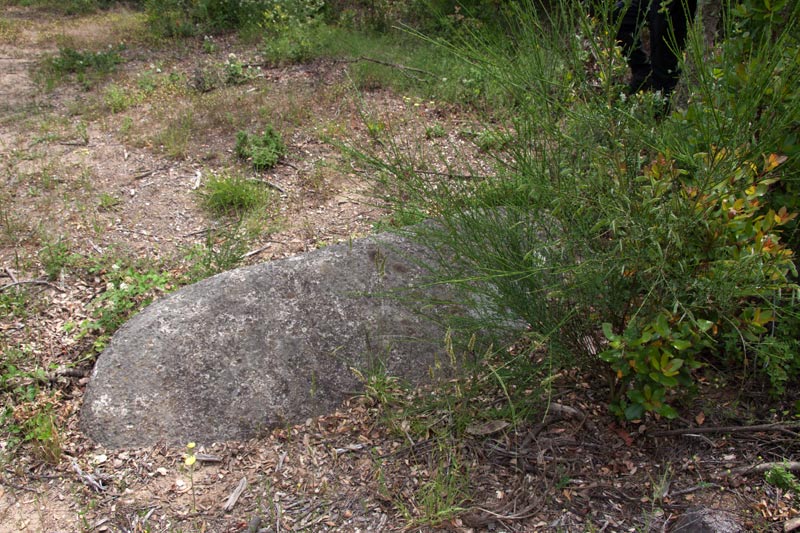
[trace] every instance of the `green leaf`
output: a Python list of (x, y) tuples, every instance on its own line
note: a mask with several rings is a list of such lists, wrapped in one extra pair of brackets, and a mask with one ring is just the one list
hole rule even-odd
[(669, 377), (674, 376), (678, 373), (684, 362), (683, 359), (676, 358), (669, 361), (666, 365), (662, 365), (662, 371), (664, 375)]
[(714, 323), (708, 320), (702, 319), (697, 319), (696, 323), (701, 332), (705, 332), (707, 331), (713, 327)]
[(640, 404), (631, 404), (626, 408), (624, 413), (627, 420), (633, 420), (641, 418), (644, 413), (644, 406)]
[(658, 316), (653, 324), (653, 327), (656, 333), (662, 338), (666, 338), (670, 336), (671, 332), (668, 321), (665, 315), (663, 313), (658, 315)]
[(636, 389), (628, 391), (627, 395), (630, 400), (635, 403), (639, 403), (640, 404), (645, 402), (645, 398), (641, 391)]
[(606, 338), (610, 341), (618, 340), (620, 337), (613, 332), (612, 327), (610, 323), (604, 322), (602, 325), (602, 330)]
[(674, 408), (670, 406), (665, 404), (658, 408), (656, 412), (664, 417), (669, 419), (673, 419), (678, 416), (678, 412)]
[(690, 340), (682, 339), (673, 339), (671, 343), (674, 348), (679, 351), (682, 351), (691, 347), (694, 344)]
[(621, 356), (621, 351), (614, 349), (606, 350), (600, 353), (598, 356), (600, 359), (608, 363), (612, 363), (619, 360)]

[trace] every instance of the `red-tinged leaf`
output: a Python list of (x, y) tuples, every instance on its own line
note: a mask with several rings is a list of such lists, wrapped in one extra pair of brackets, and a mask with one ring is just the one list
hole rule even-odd
[(773, 170), (789, 158), (785, 155), (780, 155), (773, 153), (768, 156), (767, 161), (765, 167), (765, 172), (769, 172)]
[(613, 423), (608, 427), (617, 434), (625, 443), (629, 447), (633, 445), (633, 439), (627, 431), (616, 424)]

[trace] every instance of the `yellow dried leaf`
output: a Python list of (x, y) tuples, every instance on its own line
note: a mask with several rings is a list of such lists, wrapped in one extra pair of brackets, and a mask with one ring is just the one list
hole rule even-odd
[(773, 170), (789, 158), (785, 155), (780, 155), (773, 153), (768, 156), (767, 161), (765, 167), (765, 172), (769, 172)]

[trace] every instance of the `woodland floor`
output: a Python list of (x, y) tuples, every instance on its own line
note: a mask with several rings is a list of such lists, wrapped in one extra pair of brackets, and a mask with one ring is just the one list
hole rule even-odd
[[(81, 435), (76, 422), (91, 365), (88, 344), (67, 327), (90, 316), (90, 302), (105, 289), (101, 277), (66, 271), (47, 281), (41, 253), (55, 242), (84, 257), (121, 254), (178, 272), (185, 267), (185, 250), (202, 243), (209, 229), (221, 224), (200, 207), (198, 192), (215, 173), (247, 170), (233, 155), (235, 132), (273, 125), (283, 134), (289, 153), (273, 170), (253, 176), (276, 193), (273, 208), (248, 243), (250, 263), (284, 257), (366, 233), (386, 214), (365, 198), (366, 176), (337, 149), (337, 143), (372, 144), (366, 123), (402, 133), (397, 144), (444, 161), (472, 149), (464, 132), (475, 122), (466, 111), (377, 89), (356, 94), (348, 83), (347, 64), (326, 60), (274, 69), (262, 65), (256, 47), (221, 37), (205, 48), (201, 40), (154, 46), (144, 37), (141, 16), (122, 10), (68, 19), (28, 8), (4, 7), (0, 23), (0, 284), (5, 294), (24, 291), (26, 312), (0, 316), (0, 347), (24, 351), (29, 366), (52, 370), (30, 403), (15, 405), (14, 417), (22, 422), (39, 401), (53, 401), (58, 433), (45, 448), (31, 441), (12, 446), (11, 435), (0, 435), (0, 531), (213, 531), (666, 531), (686, 509), (702, 506), (731, 512), (748, 531), (779, 531), (800, 512), (799, 496), (765, 483), (763, 472), (746, 470), (769, 461), (799, 460), (800, 436), (783, 411), (763, 408), (765, 396), (709, 381), (701, 384), (704, 400), (684, 406), (681, 420), (621, 425), (608, 413), (597, 378), (567, 371), (554, 378), (551, 411), (513, 426), (475, 426), (462, 439), (412, 438), (382, 404), (368, 395), (353, 398), (337, 412), (253, 441), (222, 443), (205, 448), (191, 473), (184, 464), (183, 448), (163, 444), (143, 449), (105, 450)], [(105, 50), (123, 40), (123, 63), (107, 77), (86, 84), (72, 75), (49, 86), (38, 76), (43, 58), (63, 48)], [(222, 82), (229, 53), (253, 67), (251, 78), (236, 86)], [(442, 138), (426, 139), (425, 126), (436, 123), (448, 133)], [(230, 510), (223, 507), (243, 478), (248, 483)], [(397, 393), (398, 408), (429, 392)], [(472, 169), (485, 165), (473, 149)], [(503, 401), (501, 391), (484, 402)]]

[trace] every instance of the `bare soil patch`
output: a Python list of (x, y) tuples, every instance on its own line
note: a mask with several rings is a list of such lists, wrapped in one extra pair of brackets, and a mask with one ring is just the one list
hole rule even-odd
[[(36, 388), (47, 391), (13, 412), (22, 421), (39, 402), (51, 402), (58, 435), (49, 449), (32, 441), (11, 449), (12, 435), (0, 436), (0, 531), (525, 531), (665, 531), (685, 510), (700, 505), (729, 511), (750, 531), (778, 531), (799, 513), (798, 495), (765, 483), (763, 475), (739, 468), (800, 457), (800, 436), (781, 411), (765, 412), (762, 399), (711, 382), (703, 384), (706, 402), (683, 406), (684, 419), (623, 426), (607, 413), (596, 377), (567, 372), (555, 378), (550, 410), (520, 424), (475, 427), (463, 438), (447, 440), (434, 430), (451, 422), (447, 411), (429, 415), (430, 438), (413, 437), (391, 414), (430, 392), (407, 393), (388, 385), (397, 403), (379, 403), (373, 394), (355, 397), (338, 412), (292, 427), (279, 428), (258, 440), (217, 444), (200, 450), (193, 469), (185, 465), (184, 449), (159, 445), (144, 449), (107, 451), (84, 439), (75, 425), (91, 362), (90, 344), (68, 327), (90, 316), (90, 302), (105, 290), (100, 274), (65, 270), (46, 280), (42, 254), (56, 243), (83, 257), (119, 255), (160, 265), (171, 274), (187, 269), (186, 249), (203, 244), (208, 231), (227, 224), (202, 210), (197, 195), (212, 174), (251, 171), (233, 155), (235, 132), (272, 125), (284, 136), (289, 154), (272, 171), (250, 174), (274, 192), (274, 200), (248, 241), (250, 262), (274, 259), (368, 233), (385, 213), (366, 198), (366, 176), (336, 148), (336, 142), (373, 143), (363, 117), (399, 133), (399, 145), (431, 154), (432, 163), (455, 160), (446, 144), (468, 145), (457, 133), (473, 119), (446, 106), (377, 90), (356, 96), (348, 84), (345, 64), (328, 61), (278, 68), (264, 67), (255, 46), (217, 37), (212, 48), (195, 41), (153, 46), (145, 36), (141, 15), (121, 10), (68, 20), (26, 8), (4, 8), (0, 36), (0, 278), (4, 294), (22, 293), (24, 305), (0, 318), (0, 347), (22, 351), (31, 365), (48, 370)], [(39, 77), (43, 58), (62, 46), (101, 51), (120, 44), (124, 62), (112, 76), (82, 81), (71, 75), (50, 87)], [(233, 58), (251, 68), (243, 84), (225, 83), (225, 64)], [(445, 139), (425, 139), (425, 124), (445, 124)], [(504, 402), (500, 388), (485, 404)], [(477, 153), (470, 166), (489, 168)], [(231, 497), (244, 478), (247, 482), (237, 500)], [(658, 433), (684, 427), (678, 435)]]

